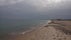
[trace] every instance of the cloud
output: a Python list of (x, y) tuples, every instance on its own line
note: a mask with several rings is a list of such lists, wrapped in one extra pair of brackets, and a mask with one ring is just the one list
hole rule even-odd
[(54, 1), (50, 0), (30, 0), (26, 1), (30, 3), (29, 4), (34, 6), (35, 7), (39, 10), (47, 10), (45, 9), (49, 10), (56, 9), (60, 9), (71, 8), (71, 0), (59, 0), (61, 1), (52, 0)]
[(6, 5), (13, 4), (24, 1), (25, 0), (0, 0), (0, 7), (2, 5)]
[[(24, 0), (17, 1), (19, 0), (1, 0), (3, 1), (0, 0), (0, 4), (4, 5), (8, 5), (8, 6), (2, 6), (0, 9), (1, 10), (0, 13), (1, 15), (1, 13), (5, 15), (1, 16), (7, 18), (7, 17), (10, 18), (33, 18), (31, 17), (36, 18), (36, 17), (39, 18), (48, 18), (46, 17), (52, 18), (56, 18), (54, 17), (58, 18), (56, 17), (61, 18), (70, 18), (71, 16), (71, 0), (65, 0), (67, 1), (63, 0), (62, 2), (58, 3), (53, 3), (55, 2), (51, 3), (50, 3), (46, 0), (25, 0), (25, 1)], [(9, 5), (7, 4), (15, 4), (14, 5)], [(21, 1), (24, 1), (24, 4), (23, 2)], [(19, 4), (17, 4), (14, 3), (17, 3)], [(20, 2), (20, 3), (18, 3), (18, 2)]]

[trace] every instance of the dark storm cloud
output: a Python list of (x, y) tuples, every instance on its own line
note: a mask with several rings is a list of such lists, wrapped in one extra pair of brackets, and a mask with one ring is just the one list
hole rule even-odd
[(18, 18), (22, 18), (20, 19), (25, 18), (43, 18), (41, 19), (46, 18), (44, 19), (49, 18), (70, 18), (71, 16), (71, 1), (69, 0), (63, 0), (57, 1), (55, 0), (55, 1), (41, 0), (2, 0), (4, 1), (0, 0), (0, 13), (1, 15), (0, 16), (3, 18), (15, 18), (13, 19)]

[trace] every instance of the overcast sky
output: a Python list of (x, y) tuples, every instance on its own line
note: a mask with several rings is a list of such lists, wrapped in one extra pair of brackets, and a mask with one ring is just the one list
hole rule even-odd
[(36, 18), (44, 19), (53, 18), (70, 18), (71, 20), (71, 0), (0, 0), (0, 18), (4, 18), (15, 19), (24, 19), (33, 18), (31, 19)]

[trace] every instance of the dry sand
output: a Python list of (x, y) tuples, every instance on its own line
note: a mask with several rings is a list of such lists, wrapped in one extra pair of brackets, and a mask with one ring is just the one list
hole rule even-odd
[(8, 40), (71, 40), (71, 21), (54, 21), (54, 23), (51, 23), (47, 25), (40, 28), (38, 28), (32, 31), (28, 32), (24, 34), (13, 36), (9, 36), (5, 38)]

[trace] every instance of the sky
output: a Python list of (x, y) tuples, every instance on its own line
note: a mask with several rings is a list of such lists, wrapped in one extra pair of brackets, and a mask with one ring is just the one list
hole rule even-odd
[(45, 19), (56, 18), (59, 19), (57, 18), (62, 18), (71, 19), (71, 0), (0, 0), (0, 18), (11, 19)]

